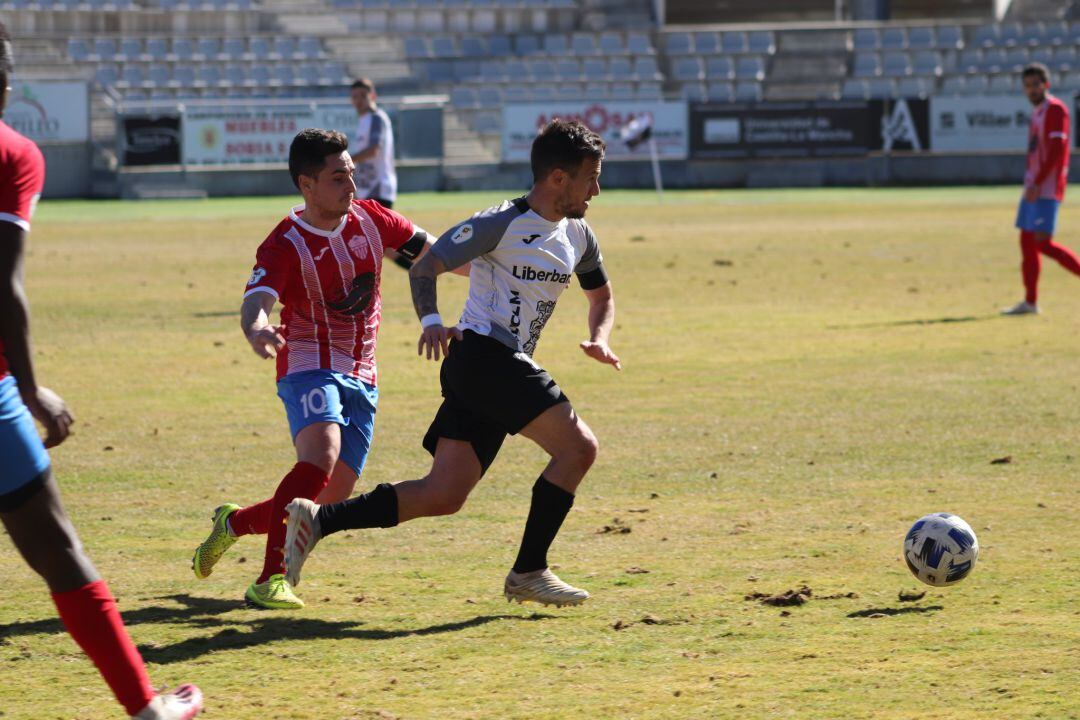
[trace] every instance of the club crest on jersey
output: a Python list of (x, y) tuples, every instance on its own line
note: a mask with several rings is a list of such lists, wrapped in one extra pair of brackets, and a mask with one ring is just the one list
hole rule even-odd
[(366, 240), (363, 236), (358, 235), (351, 237), (347, 244), (350, 250), (358, 256), (360, 260), (366, 260), (368, 253), (368, 244)]
[(248, 283), (249, 286), (254, 285), (266, 276), (267, 272), (264, 268), (256, 267), (253, 271)]
[(451, 241), (456, 244), (460, 244), (465, 242), (472, 238), (474, 230), (472, 224), (464, 224), (457, 229), (455, 233), (451, 237)]

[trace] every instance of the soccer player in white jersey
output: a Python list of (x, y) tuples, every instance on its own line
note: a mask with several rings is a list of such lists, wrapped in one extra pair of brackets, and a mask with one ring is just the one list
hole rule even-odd
[[(599, 179), (605, 146), (601, 138), (580, 123), (554, 120), (543, 128), (532, 145), (533, 187), (527, 195), (482, 212), (447, 231), (410, 271), (413, 299), (423, 329), (417, 351), (431, 360), (445, 356), (441, 369), (443, 402), (422, 443), (434, 457), (431, 470), (423, 479), (380, 485), (371, 492), (337, 504), (321, 506), (301, 498), (287, 506), (286, 573), (291, 582), (298, 583), (303, 563), (315, 544), (328, 534), (351, 528), (390, 527), (418, 517), (455, 514), (492, 463), (507, 434), (521, 434), (538, 444), (551, 458), (532, 490), (532, 502), (517, 558), (504, 583), (506, 599), (572, 606), (587, 600), (589, 594), (562, 581), (548, 567), (547, 552), (572, 505), (577, 488), (597, 456), (598, 441), (550, 375), (531, 359), (539, 337), (571, 275), (575, 273), (589, 301), (588, 322), (591, 336), (580, 347), (592, 359), (622, 369), (607, 341), (614, 323), (614, 300), (595, 235), (583, 219), (591, 199), (599, 193)], [(436, 302), (436, 277), (463, 264), (470, 264), (470, 293), (459, 325), (444, 327)]]
[(389, 117), (376, 103), (376, 91), (373, 82), (365, 77), (352, 83), (350, 94), (351, 101), (358, 114), (357, 128), (350, 144), (349, 152), (355, 165), (355, 177), (357, 198), (374, 200), (388, 209), (392, 208), (397, 196), (397, 178), (394, 163), (394, 135)]

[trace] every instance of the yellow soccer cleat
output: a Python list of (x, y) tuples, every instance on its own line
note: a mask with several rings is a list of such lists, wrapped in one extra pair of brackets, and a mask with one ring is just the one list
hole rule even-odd
[(203, 580), (210, 575), (214, 566), (231, 546), (239, 539), (228, 532), (227, 519), (231, 514), (240, 509), (237, 504), (227, 503), (215, 509), (212, 517), (213, 521), (212, 530), (208, 536), (197, 548), (192, 559), (192, 568), (196, 577)]
[(304, 607), (304, 603), (294, 593), (292, 587), (287, 581), (283, 574), (274, 574), (265, 582), (260, 584), (252, 583), (244, 596), (248, 606), (267, 609), (299, 609)]

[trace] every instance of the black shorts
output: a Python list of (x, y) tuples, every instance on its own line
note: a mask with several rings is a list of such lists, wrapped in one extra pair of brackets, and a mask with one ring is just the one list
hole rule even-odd
[(506, 436), (516, 434), (547, 409), (569, 400), (549, 374), (523, 353), (516, 352), (497, 340), (465, 329), (462, 341), (451, 340), (449, 353), (442, 363), (440, 377), (444, 400), (423, 441), (423, 446), (434, 456), (439, 437), (471, 442), (485, 474), (495, 458)]

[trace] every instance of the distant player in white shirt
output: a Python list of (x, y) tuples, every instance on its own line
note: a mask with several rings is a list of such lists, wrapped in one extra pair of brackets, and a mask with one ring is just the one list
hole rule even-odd
[[(590, 594), (563, 581), (550, 571), (547, 553), (573, 503), (576, 490), (596, 458), (598, 441), (554, 380), (531, 356), (560, 296), (575, 275), (588, 300), (589, 339), (579, 345), (588, 358), (621, 369), (620, 360), (607, 344), (615, 319), (614, 299), (597, 240), (584, 218), (591, 199), (599, 193), (599, 179), (605, 146), (602, 139), (580, 123), (554, 120), (541, 130), (532, 146), (533, 187), (527, 195), (486, 210), (448, 230), (410, 272), (413, 301), (424, 330), (417, 349), (431, 360), (445, 356), (440, 375), (444, 400), (422, 443), (435, 458), (430, 472), (422, 479), (381, 485), (371, 492), (340, 503), (320, 506), (302, 498), (290, 503), (286, 544), (287, 575), (296, 582), (308, 553), (322, 537), (349, 528), (392, 527), (414, 518), (455, 513), (490, 466), (507, 435), (520, 434), (538, 444), (551, 458), (533, 487), (532, 502), (517, 559), (503, 584), (506, 599), (571, 606), (585, 601)], [(460, 323), (444, 327), (436, 303), (436, 276), (460, 266), (470, 267), (470, 291)]]
[(394, 165), (394, 137), (391, 123), (388, 116), (376, 103), (376, 91), (372, 81), (363, 77), (351, 85), (351, 101), (359, 116), (357, 128), (350, 145), (349, 151), (355, 166), (356, 199), (372, 199), (387, 208), (392, 208), (397, 196), (397, 178)]

